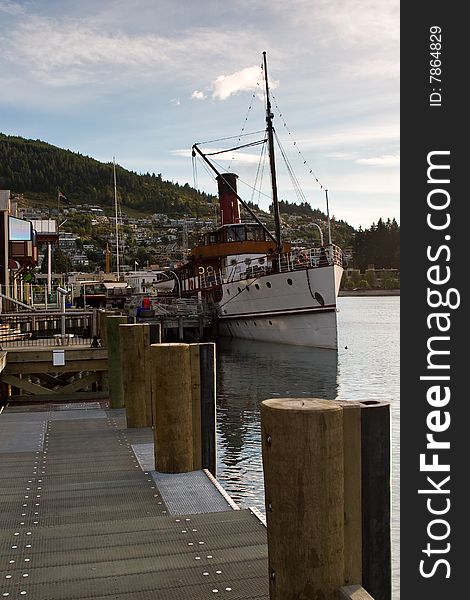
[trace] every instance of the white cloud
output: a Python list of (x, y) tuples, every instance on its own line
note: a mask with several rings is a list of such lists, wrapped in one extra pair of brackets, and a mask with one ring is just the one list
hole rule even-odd
[(194, 99), (201, 100), (205, 100), (206, 98), (206, 96), (203, 91), (196, 90), (191, 94), (191, 98)]
[(355, 161), (359, 164), (372, 166), (387, 167), (398, 167), (400, 163), (400, 158), (398, 154), (394, 154), (390, 155), (386, 155), (375, 157), (358, 159)]
[[(221, 75), (217, 77), (213, 83), (213, 97), (221, 100), (225, 100), (231, 96), (241, 91), (258, 91), (262, 94), (263, 75), (259, 66), (250, 66), (229, 75)], [(275, 89), (280, 83), (276, 81), (270, 81), (270, 85), (271, 89)]]
[(10, 15), (20, 15), (24, 13), (24, 8), (18, 3), (7, 0), (0, 0), (0, 12)]
[(173, 98), (171, 99), (170, 100), (170, 104), (177, 106), (181, 105), (181, 102), (179, 98)]

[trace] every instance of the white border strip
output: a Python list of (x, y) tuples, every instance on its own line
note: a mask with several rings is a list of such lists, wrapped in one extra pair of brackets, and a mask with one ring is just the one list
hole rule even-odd
[(260, 510), (255, 507), (249, 507), (249, 509), (258, 519), (266, 528), (267, 526), (267, 524), (265, 515), (262, 514)]
[(240, 510), (240, 508), (229, 495), (224, 489), (214, 476), (207, 469), (203, 469), (203, 471), (219, 492), (224, 498), (233, 510)]

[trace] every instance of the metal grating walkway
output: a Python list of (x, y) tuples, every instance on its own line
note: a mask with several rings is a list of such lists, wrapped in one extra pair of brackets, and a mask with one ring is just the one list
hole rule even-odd
[[(132, 447), (151, 443), (151, 430), (126, 430), (123, 411), (105, 410), (95, 403), (81, 406), (65, 405), (9, 408), (0, 415), (0, 599), (63, 600), (88, 599), (196, 600), (220, 597), (243, 600), (268, 598), (266, 529), (250, 510), (224, 510), (202, 514), (171, 515), (162, 495), (155, 472), (142, 470)], [(194, 490), (205, 490), (205, 484), (201, 487), (179, 485), (183, 507), (185, 494), (194, 496)]]

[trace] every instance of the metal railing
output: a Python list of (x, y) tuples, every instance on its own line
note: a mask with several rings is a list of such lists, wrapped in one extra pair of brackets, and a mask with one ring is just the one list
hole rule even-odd
[(343, 254), (341, 248), (333, 244), (328, 246), (299, 251), (295, 251), (283, 255), (281, 259), (280, 268), (281, 272), (287, 272), (308, 267), (319, 267), (336, 265), (343, 266)]
[(5, 286), (1, 286), (0, 294), (3, 296), (0, 299), (0, 314), (11, 312), (23, 312), (25, 309), (24, 305), (31, 310), (53, 310), (59, 308), (61, 304), (60, 298), (60, 294), (57, 289), (60, 286), (53, 285), (49, 293), (47, 284), (32, 284), (21, 281), (11, 285)]
[(205, 303), (197, 298), (164, 298), (158, 297), (154, 299), (151, 297), (151, 310), (153, 310), (156, 316), (196, 316), (204, 314), (206, 311)]
[(343, 253), (340, 247), (333, 244), (328, 246), (298, 251), (282, 254), (280, 262), (276, 265), (277, 259), (267, 257), (272, 263), (256, 264), (251, 264), (237, 274), (233, 270), (227, 280), (223, 281), (220, 273), (216, 272), (212, 275), (201, 279), (201, 288), (211, 287), (228, 282), (235, 282), (241, 280), (255, 278), (268, 274), (279, 272), (284, 272), (284, 273), (307, 268), (313, 268), (336, 265), (343, 267)]
[(1, 313), (0, 318), (0, 347), (4, 349), (13, 348), (39, 346), (72, 345), (90, 345), (92, 337), (96, 334), (97, 323), (96, 318), (96, 311), (70, 309), (65, 312), (51, 311), (41, 311), (14, 313)]

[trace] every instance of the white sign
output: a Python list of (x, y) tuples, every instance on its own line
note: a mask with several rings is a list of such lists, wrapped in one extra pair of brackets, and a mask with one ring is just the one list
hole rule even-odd
[(53, 350), (53, 366), (64, 366), (65, 364), (65, 351), (63, 350)]

